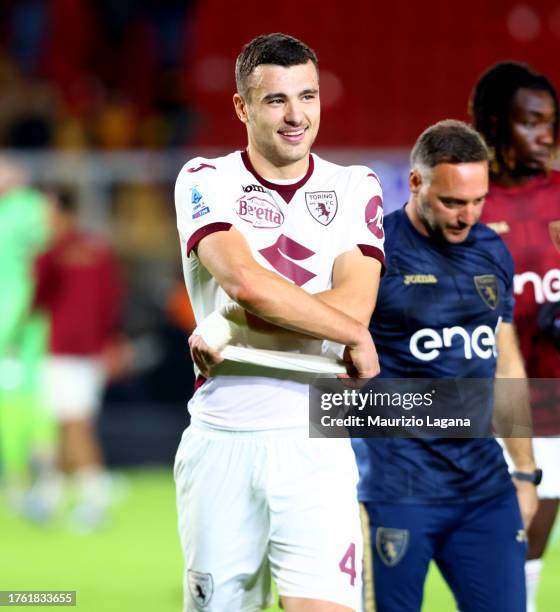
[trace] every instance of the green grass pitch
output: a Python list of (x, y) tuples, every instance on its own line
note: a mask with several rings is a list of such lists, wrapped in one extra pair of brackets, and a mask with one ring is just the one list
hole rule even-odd
[[(62, 517), (49, 526), (41, 528), (28, 524), (12, 513), (0, 502), (0, 590), (77, 590), (77, 610), (84, 612), (180, 612), (182, 597), (182, 560), (176, 529), (174, 493), (171, 471), (162, 469), (127, 472), (123, 498), (114, 510), (110, 523), (97, 533), (86, 535), (74, 533)], [(560, 544), (558, 532), (547, 554), (539, 600), (539, 612), (554, 612), (560, 608)], [(426, 588), (424, 612), (455, 612), (455, 607), (446, 587), (436, 571), (431, 571)], [(45, 606), (41, 610), (60, 610), (60, 607)]]

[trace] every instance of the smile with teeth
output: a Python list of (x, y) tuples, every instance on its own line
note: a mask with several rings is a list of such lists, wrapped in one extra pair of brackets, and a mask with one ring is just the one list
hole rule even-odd
[(285, 139), (292, 142), (298, 142), (302, 140), (305, 132), (306, 128), (300, 128), (296, 130), (295, 129), (291, 130), (279, 130), (279, 134)]

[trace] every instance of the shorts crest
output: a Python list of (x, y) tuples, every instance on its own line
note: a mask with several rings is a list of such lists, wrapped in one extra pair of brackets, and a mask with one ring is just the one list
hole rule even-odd
[(409, 540), (409, 530), (402, 529), (378, 527), (376, 531), (376, 548), (379, 555), (384, 564), (390, 567), (397, 565), (403, 558), (408, 548)]
[(214, 587), (212, 575), (208, 573), (204, 573), (191, 570), (188, 570), (188, 584), (190, 593), (196, 603), (203, 608), (207, 606), (212, 598)]

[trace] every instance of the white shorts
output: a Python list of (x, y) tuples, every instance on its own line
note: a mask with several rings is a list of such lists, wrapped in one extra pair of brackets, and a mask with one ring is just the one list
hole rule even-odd
[(270, 605), (271, 574), (281, 596), (310, 598), (339, 603), (358, 610), (361, 591), (362, 561), (362, 541), (357, 493), (357, 470), (353, 452), (348, 439), (309, 439), (307, 430), (255, 432), (233, 432), (214, 430), (191, 425), (184, 433), (175, 461), (179, 531), (185, 559), (184, 586), (185, 611), (200, 610), (207, 612), (255, 612)]
[(98, 361), (92, 358), (63, 356), (54, 356), (47, 359), (43, 373), (43, 384), (48, 405), (59, 422), (93, 417), (99, 409), (104, 382), (104, 376), (103, 371)]
[[(537, 467), (543, 470), (543, 476), (542, 481), (537, 490), (539, 499), (556, 498), (560, 498), (560, 470), (557, 468), (560, 464), (560, 437), (533, 438), (533, 450)], [(507, 452), (503, 452), (511, 472), (514, 468)], [(503, 446), (501, 439), (500, 442)]]

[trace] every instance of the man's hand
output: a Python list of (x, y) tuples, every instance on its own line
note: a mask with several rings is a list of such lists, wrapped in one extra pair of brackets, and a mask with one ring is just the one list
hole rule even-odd
[[(364, 327), (365, 332), (359, 343), (352, 347), (347, 346), (344, 352), (343, 359), (348, 365), (348, 377), (369, 379), (378, 375), (380, 370), (377, 352), (369, 331)], [(346, 377), (342, 375), (338, 377)]]
[(217, 365), (223, 362), (224, 360), (220, 353), (210, 348), (200, 335), (192, 334), (189, 338), (188, 342), (192, 359), (201, 374), (205, 377), (211, 376), (211, 370)]
[(520, 508), (525, 529), (527, 530), (529, 527), (538, 507), (538, 499), (536, 487), (533, 483), (518, 480), (514, 478), (513, 481), (516, 488), (517, 496)]

